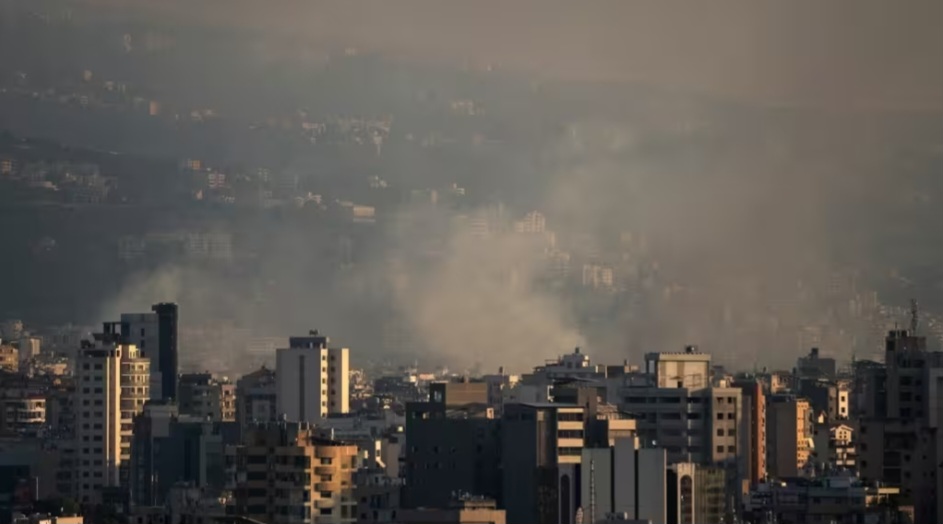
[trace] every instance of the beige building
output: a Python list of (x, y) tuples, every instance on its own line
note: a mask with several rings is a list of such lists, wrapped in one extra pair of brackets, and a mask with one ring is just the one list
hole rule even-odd
[(403, 524), (505, 524), (506, 520), (505, 510), (497, 509), (495, 501), (488, 499), (475, 500), (470, 499), (457, 501), (447, 508), (439, 509), (405, 509), (400, 511), (396, 522)]
[(0, 370), (3, 370), (11, 372), (17, 372), (19, 369), (19, 354), (17, 349), (10, 345), (0, 344)]
[(790, 396), (773, 397), (767, 407), (768, 467), (771, 476), (781, 478), (804, 476), (812, 451), (813, 423), (812, 410), (807, 400)]
[(7, 391), (0, 398), (0, 434), (19, 434), (37, 429), (46, 422), (46, 400), (43, 396), (34, 394), (22, 395), (16, 394), (23, 392)]
[(353, 475), (360, 465), (357, 445), (316, 437), (314, 427), (306, 423), (293, 423), (289, 422), (249, 426), (240, 445), (228, 447), (230, 487), (233, 491), (232, 510), (237, 514), (271, 524), (326, 523), (337, 524), (356, 522), (357, 501), (354, 495)]
[(122, 468), (130, 459), (130, 447), (133, 417), (142, 411), (144, 404), (149, 398), (150, 360), (141, 356), (136, 346), (120, 342), (120, 324), (106, 322), (104, 332), (94, 336), (94, 342), (84, 342), (76, 363), (75, 409), (76, 465), (75, 492), (82, 503), (97, 502), (103, 487), (119, 486), (126, 482)]
[(194, 416), (204, 420), (221, 421), (227, 422), (236, 420), (236, 386), (227, 379), (218, 379), (208, 373), (197, 373), (195, 374), (185, 374), (180, 377), (178, 388), (179, 409), (181, 414)]
[(276, 382), (277, 396), (277, 408), (279, 415), (284, 416), (290, 421), (303, 422), (319, 422), (330, 414), (343, 414), (349, 412), (350, 383), (349, 376), (349, 350), (345, 348), (328, 348), (329, 338), (314, 331), (308, 337), (290, 337), (289, 348), (277, 350)]
[(846, 424), (816, 424), (814, 431), (814, 446), (813, 455), (815, 462), (829, 469), (855, 471), (857, 462), (857, 453), (856, 446), (853, 440), (854, 431), (852, 427)]

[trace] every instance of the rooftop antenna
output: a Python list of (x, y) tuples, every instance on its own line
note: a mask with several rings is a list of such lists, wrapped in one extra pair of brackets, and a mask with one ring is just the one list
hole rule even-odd
[(916, 333), (919, 319), (919, 314), (918, 305), (916, 299), (911, 299), (911, 321), (910, 325), (911, 335), (915, 337)]

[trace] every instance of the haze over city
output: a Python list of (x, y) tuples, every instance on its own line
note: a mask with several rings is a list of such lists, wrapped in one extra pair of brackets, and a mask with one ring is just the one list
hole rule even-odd
[[(549, 408), (564, 423), (579, 418), (634, 421), (611, 431), (639, 440), (627, 449), (663, 448), (666, 467), (682, 476), (687, 464), (722, 469), (725, 519), (757, 522), (766, 480), (853, 472), (855, 486), (896, 478), (902, 471), (808, 455), (815, 428), (856, 445), (867, 421), (929, 416), (887, 447), (903, 450), (937, 442), (935, 411), (936, 378), (921, 376), (920, 393), (876, 387), (891, 377), (917, 380), (916, 362), (935, 373), (943, 332), (943, 1), (716, 1), (498, 1), (0, 0), (0, 229), (3, 233), (0, 335), (0, 391), (33, 421), (20, 428), (14, 414), (0, 416), (0, 435), (71, 451), (83, 429), (57, 426), (29, 406), (77, 394), (99, 364), (127, 370), (126, 417), (85, 422), (122, 428), (114, 458), (81, 448), (84, 460), (112, 462), (103, 482), (32, 498), (77, 501), (92, 522), (106, 521), (109, 496), (126, 501), (123, 516), (170, 500), (168, 486), (130, 487), (131, 459), (130, 429), (158, 417), (203, 417), (176, 390), (219, 395), (218, 423), (239, 423), (238, 438), (214, 428), (226, 446), (269, 439), (344, 442), (335, 432), (369, 430), (397, 444), (396, 461), (439, 468), (437, 430), (415, 431), (421, 444), (406, 452), (403, 417), (453, 420), (429, 401), (483, 416), (492, 441), (469, 447), (503, 464), (515, 424)], [(442, 507), (454, 502), (421, 486), (447, 486), (488, 499), (515, 524), (569, 524), (577, 507), (557, 508), (559, 519), (524, 503), (536, 490), (502, 491), (525, 480), (477, 471), (474, 487), (382, 466), (384, 483), (405, 483), (401, 508)], [(738, 407), (705, 430), (716, 438), (760, 431), (738, 412), (764, 419), (758, 441), (664, 444), (676, 435), (644, 410), (681, 389), (693, 405), (719, 395)], [(747, 453), (766, 464), (766, 406), (809, 424), (788, 430), (790, 467), (745, 465)], [(918, 516), (939, 515), (930, 488), (901, 482), (892, 504), (883, 491), (866, 500)], [(587, 424), (580, 446), (559, 444), (573, 463), (581, 449), (620, 449)], [(250, 422), (291, 422), (289, 433), (250, 433)], [(211, 481), (200, 497), (256, 488)], [(243, 517), (262, 518), (236, 495), (227, 504)], [(239, 395), (249, 392), (263, 407), (239, 413)], [(264, 460), (241, 448), (226, 459)], [(895, 364), (898, 345), (918, 356)]]

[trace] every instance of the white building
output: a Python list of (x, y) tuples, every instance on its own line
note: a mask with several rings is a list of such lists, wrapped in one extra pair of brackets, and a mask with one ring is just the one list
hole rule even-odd
[(77, 459), (75, 491), (81, 503), (96, 503), (103, 487), (122, 485), (122, 465), (129, 461), (133, 417), (142, 411), (144, 404), (149, 398), (149, 360), (142, 357), (135, 345), (122, 342), (116, 323), (106, 323), (104, 333), (96, 334), (94, 342), (84, 342), (77, 359), (75, 408), (76, 424), (76, 453)]
[(325, 336), (319, 336), (316, 331), (306, 337), (290, 337), (289, 348), (277, 349), (276, 372), (277, 407), (278, 413), (289, 421), (298, 422), (317, 422), (331, 414), (349, 413), (349, 348), (328, 348), (329, 338)]

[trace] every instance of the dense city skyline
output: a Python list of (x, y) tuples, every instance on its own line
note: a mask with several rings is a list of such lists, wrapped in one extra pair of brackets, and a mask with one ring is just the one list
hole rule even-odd
[(930, 523), (943, 521), (943, 351), (943, 182), (943, 2), (918, 0), (899, 5), (873, 0), (766, 2), (723, 0), (709, 6), (675, 2), (358, 2), (214, 0), (0, 0), (0, 229), (3, 233), (0, 292), (0, 524), (383, 524), (846, 523)]

